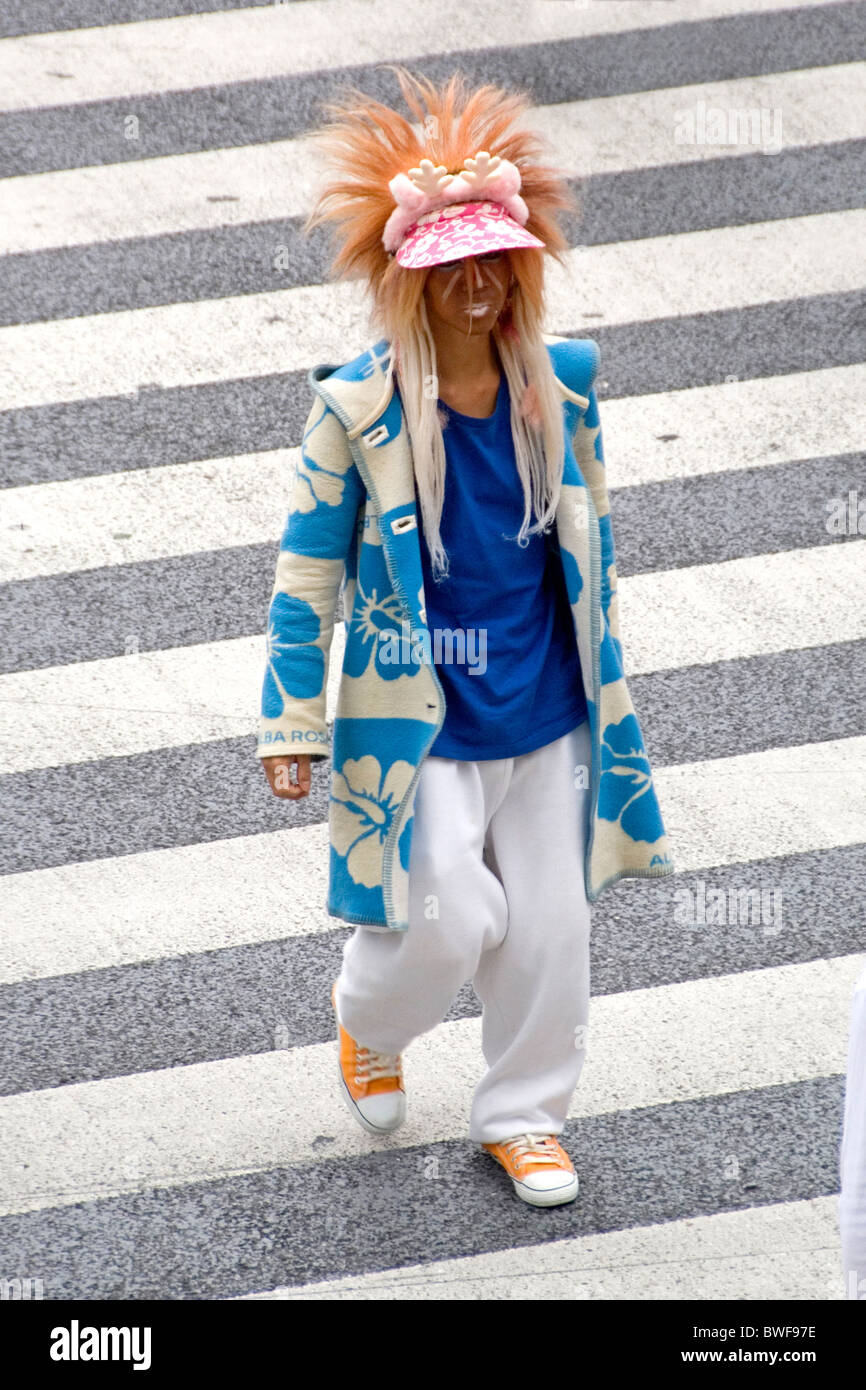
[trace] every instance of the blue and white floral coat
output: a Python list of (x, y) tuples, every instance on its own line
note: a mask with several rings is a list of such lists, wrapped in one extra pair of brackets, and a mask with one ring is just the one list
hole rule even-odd
[[(432, 642), (426, 623), (411, 447), (402, 407), (388, 374), (389, 342), (384, 339), (345, 366), (318, 365), (307, 376), (316, 398), (308, 418), (279, 556), (269, 613), (257, 757), (296, 752), (332, 761), (329, 808), (330, 869), (327, 911), (343, 920), (399, 931), (408, 929), (408, 879), (415, 793), (423, 762), (445, 718), (445, 699), (431, 656)], [(555, 527), (574, 624), (588, 706), (592, 744), (590, 828), (583, 852), (588, 899), (622, 877), (657, 877), (674, 871), (640, 726), (624, 678), (618, 619), (617, 582), (595, 381), (601, 353), (593, 339), (564, 339), (545, 336), (563, 399), (565, 438), (563, 480)], [(326, 720), (326, 695), (330, 647), (339, 592), (348, 629), (331, 747)], [(401, 637), (402, 663), (394, 663), (395, 642), (380, 642), (382, 631)]]

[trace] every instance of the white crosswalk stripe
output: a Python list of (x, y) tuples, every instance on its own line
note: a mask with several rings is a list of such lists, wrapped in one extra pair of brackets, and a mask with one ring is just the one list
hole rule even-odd
[[(327, 828), (320, 824), (273, 833), (42, 869), (0, 877), (0, 911), (8, 925), (0, 941), (0, 982), (35, 978), (323, 931), (331, 924), (322, 909)], [(866, 737), (780, 749), (659, 769), (656, 776), (676, 845), (680, 873), (742, 863), (744, 888), (760, 887), (761, 863), (782, 855), (861, 842), (866, 836)], [(265, 884), (286, 896), (286, 907), (277, 922)], [(185, 884), (190, 893), (180, 925), (170, 909)]]
[[(363, 1131), (340, 1124), (341, 1106), (334, 1087), (334, 1046), (325, 1044), (62, 1087), (0, 1099), (4, 1136), (0, 1213), (7, 1214), (96, 1199), (149, 1186), (164, 1187), (317, 1160), (314, 1138), (321, 1133), (339, 1131), (328, 1157), (358, 1155), (370, 1149)], [(844, 1046), (838, 1023), (866, 957), (845, 957), (596, 998), (586, 1068), (568, 1114), (575, 1118), (637, 1108), (822, 1077), (844, 1068)], [(481, 1075), (480, 1019), (444, 1025), (414, 1042), (406, 1055), (405, 1074), (413, 1101), (412, 1118), (386, 1142), (390, 1151), (459, 1137), (467, 1125), (472, 1088)], [(446, 1096), (442, 1095), (440, 1079), (447, 1072), (454, 1078)], [(802, 999), (811, 1001), (806, 1021), (803, 1016)]]
[[(4, 182), (4, 245), (9, 254), (242, 224), (261, 220), (304, 216), (309, 210), (321, 172), (314, 141), (301, 137), (261, 144), (9, 178)], [(711, 159), (749, 157), (749, 144), (671, 142), (678, 113), (703, 103), (706, 109), (783, 111), (782, 147), (804, 148), (865, 137), (866, 123), (861, 100), (866, 64), (850, 63), (753, 77), (532, 107), (526, 116), (557, 151), (558, 160), (577, 175), (587, 168), (599, 174)]]
[(562, 1299), (575, 1300), (650, 1300), (691, 1298), (699, 1301), (736, 1300), (741, 1296), (744, 1274), (771, 1300), (787, 1301), (798, 1298), (805, 1285), (817, 1299), (840, 1300), (836, 1198), (819, 1198), (715, 1215), (474, 1256), (405, 1267), (397, 1271), (325, 1281), (242, 1296), (245, 1300), (482, 1300)]
[[(255, 543), (276, 544), (282, 530), (298, 447), (6, 489), (0, 496), (0, 515), (8, 533), (6, 551), (0, 558), (0, 582)], [(815, 455), (854, 452), (862, 442), (857, 409), (866, 392), (866, 367), (856, 365), (606, 401), (603, 437), (611, 459), (608, 473), (610, 489), (744, 468), (775, 467)], [(166, 513), (175, 519), (171, 530), (164, 526)]]
[[(200, 644), (0, 675), (0, 773), (138, 753), (146, 750), (254, 734), (264, 659), (264, 636)], [(827, 546), (652, 573), (619, 580), (620, 624), (628, 645), (627, 676), (866, 638), (866, 609), (847, 600), (866, 569), (866, 539), (837, 547)], [(345, 641), (344, 625), (336, 623), (328, 671), (327, 715), (333, 720)], [(27, 712), (30, 741), (20, 742), (22, 712)], [(676, 622), (659, 622), (662, 613), (676, 614)]]
[[(0, 353), (8, 358), (0, 390), (0, 410), (137, 392), (143, 386), (181, 387), (304, 368), (317, 351), (330, 361), (363, 349), (367, 342), (369, 305), (355, 285), (349, 282), (78, 318), (0, 329)], [(866, 211), (850, 210), (572, 250), (567, 267), (550, 267), (551, 333), (563, 332), (577, 317), (602, 315), (607, 324), (630, 323), (766, 304), (807, 289), (811, 296), (857, 290), (863, 280), (859, 252), (866, 239)], [(731, 364), (719, 363), (722, 381)], [(712, 278), (704, 278), (709, 264), (715, 266)]]
[[(402, 0), (380, 0), (374, 23), (366, 0), (305, 0), (304, 5), (278, 4), (243, 10), (8, 39), (0, 47), (0, 90), (4, 109), (30, 109), (61, 102), (69, 104), (193, 89), (200, 86), (316, 71), (325, 56), (329, 66), (392, 62), (454, 50), (456, 34), (462, 52), (513, 40), (515, 29), (506, 7), (494, 0), (475, 0), (469, 25), (461, 0), (446, 0), (435, 7), (409, 6)], [(661, 9), (649, 9), (634, 0), (612, 10), (604, 6), (534, 5), (531, 31), (536, 42), (665, 26), (695, 18), (689, 0), (675, 0)], [(785, 0), (702, 0), (701, 18), (708, 19), (744, 13), (770, 13), (788, 8)], [(56, 73), (45, 69), (60, 57), (71, 66), (60, 86)], [(810, 9), (833, 0), (809, 0)]]

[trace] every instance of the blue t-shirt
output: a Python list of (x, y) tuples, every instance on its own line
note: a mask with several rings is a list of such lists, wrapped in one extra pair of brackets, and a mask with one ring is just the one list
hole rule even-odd
[(515, 539), (523, 518), (523, 490), (516, 466), (510, 416), (510, 392), (502, 372), (494, 414), (485, 418), (468, 417), (439, 402), (449, 421), (443, 432), (446, 455), (446, 484), (440, 534), (449, 559), (450, 576), (436, 583), (418, 506), (427, 626), (431, 637), (431, 652), (447, 705), (445, 721), (429, 752), (434, 756), (472, 760), (508, 758), (530, 752), (561, 737), (586, 719), (588, 714), (573, 622), (555, 539), (536, 533), (522, 549)]

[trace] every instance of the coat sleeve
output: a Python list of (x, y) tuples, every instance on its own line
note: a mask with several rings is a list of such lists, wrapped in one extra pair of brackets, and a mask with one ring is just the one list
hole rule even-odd
[(591, 372), (588, 392), (589, 405), (578, 419), (573, 445), (576, 458), (589, 487), (599, 521), (601, 546), (601, 604), (612, 637), (618, 645), (620, 640), (616, 557), (607, 487), (603, 440), (597, 395), (594, 384), (600, 363), (600, 350), (593, 339), (592, 344), (595, 350), (595, 365)]
[(318, 395), (306, 422), (284, 530), (281, 539), (267, 621), (264, 670), (256, 755), (260, 758), (300, 752), (318, 760), (331, 756), (326, 717), (326, 700), (330, 652), (337, 602), (346, 558), (353, 540), (359, 507), (366, 491), (353, 459), (346, 432), (333, 412)]

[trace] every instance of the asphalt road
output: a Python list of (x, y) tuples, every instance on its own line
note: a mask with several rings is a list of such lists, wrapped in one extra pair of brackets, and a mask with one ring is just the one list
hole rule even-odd
[[(6, 0), (0, 32), (0, 515), (0, 919), (0, 1277), (41, 1278), (45, 1299), (428, 1299), (842, 1299), (836, 1203), (849, 1002), (866, 951), (866, 458), (866, 307), (863, 296), (866, 4), (727, 0), (608, 6), (597, 0), (428, 5), (339, 0), (261, 6), (172, 0)], [(394, 101), (393, 60), (440, 78), (454, 69), (529, 89), (537, 122), (574, 175), (583, 213), (568, 223), (572, 262), (550, 282), (549, 332), (596, 339), (626, 664), (678, 870), (670, 879), (620, 881), (595, 904), (589, 1056), (563, 1138), (581, 1177), (577, 1202), (545, 1212), (519, 1202), (502, 1170), (464, 1137), (472, 1088), (481, 1073), (480, 1004), (467, 982), (443, 1023), (407, 1050), (408, 1123), (384, 1142), (358, 1130), (339, 1099), (330, 988), (351, 928), (326, 914), (328, 764), (315, 766), (312, 796), (295, 806), (271, 797), (254, 753), (267, 607), (314, 363), (347, 361), (372, 341), (356, 293), (329, 280), (327, 237), (301, 235), (315, 174), (306, 137), (343, 77)]]

